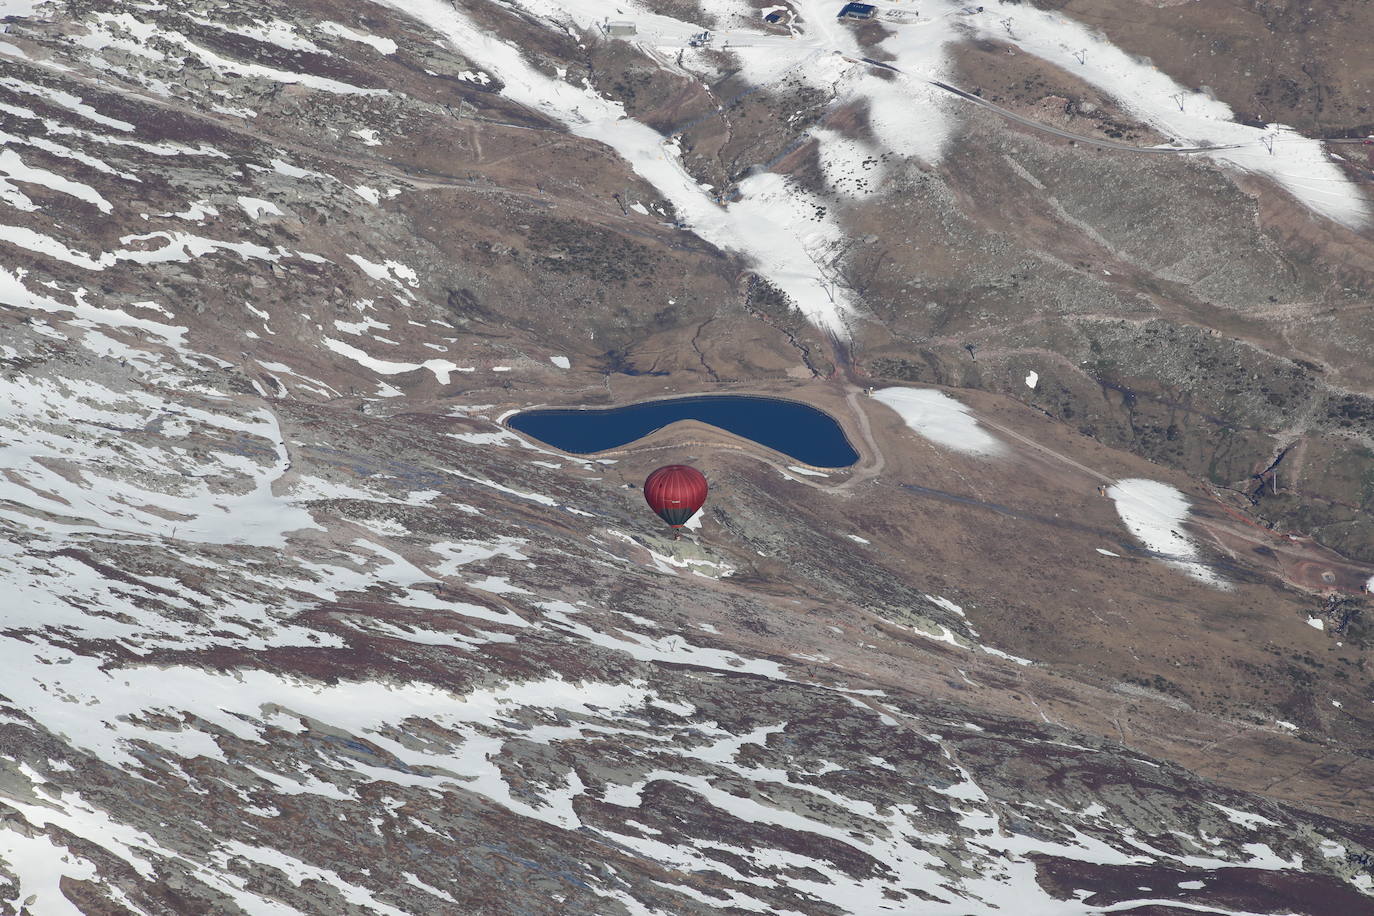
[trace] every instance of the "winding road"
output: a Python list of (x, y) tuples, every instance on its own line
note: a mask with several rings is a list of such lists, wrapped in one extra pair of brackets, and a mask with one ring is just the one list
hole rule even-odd
[[(1048, 134), (1099, 148), (1138, 153), (1171, 155), (1182, 154), (1211, 153), (1221, 150), (1242, 148), (1246, 144), (1236, 144), (1201, 147), (1172, 147), (1166, 146), (1142, 147), (1110, 140), (1091, 137), (1063, 130), (1023, 116), (983, 99), (976, 95), (940, 81), (930, 80), (929, 84), (995, 113), (1008, 120)], [(876, 64), (890, 70), (901, 73), (893, 67), (864, 59), (865, 63)]]
[[(961, 504), (1034, 523), (1090, 533), (1118, 546), (1127, 556), (1202, 564), (1242, 581), (1263, 570), (1306, 591), (1360, 593), (1373, 570), (1350, 561), (1307, 539), (1294, 540), (1265, 528), (1233, 510), (1214, 493), (1207, 493), (1211, 500), (1196, 502), (1189, 521), (1208, 535), (1224, 557), (1208, 560), (1177, 557), (1133, 545), (1123, 532), (1101, 528), (1069, 519), (1054, 518), (986, 500), (972, 494), (953, 493), (919, 485), (897, 482), (903, 492), (926, 499)], [(861, 458), (844, 480), (830, 483), (792, 473), (788, 467), (802, 462), (781, 460), (755, 443), (697, 439), (684, 439), (652, 445), (630, 446), (598, 453), (597, 457), (630, 455), (695, 447), (733, 451), (769, 465), (794, 482), (829, 494), (848, 495), (856, 488), (881, 476), (887, 463), (873, 433), (864, 403), (862, 387), (844, 384), (844, 399), (851, 412), (844, 425), (847, 433), (858, 433)], [(978, 423), (1100, 483), (1111, 485), (1118, 480), (983, 415), (977, 415)], [(820, 469), (828, 475), (836, 473), (835, 468)]]

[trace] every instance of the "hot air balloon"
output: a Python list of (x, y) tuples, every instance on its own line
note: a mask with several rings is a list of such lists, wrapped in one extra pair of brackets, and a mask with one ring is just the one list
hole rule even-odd
[(708, 485), (703, 473), (687, 465), (669, 465), (658, 469), (651, 473), (646, 480), (643, 488), (646, 501), (656, 514), (675, 529), (675, 539), (679, 536), (678, 531), (701, 507), (707, 498)]

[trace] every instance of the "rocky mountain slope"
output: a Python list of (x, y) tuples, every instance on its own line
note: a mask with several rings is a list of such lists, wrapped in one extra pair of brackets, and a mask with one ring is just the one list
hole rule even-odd
[[(1148, 8), (1119, 32), (1092, 8), (893, 6), (866, 24), (836, 23), (832, 6), (660, 2), (612, 8), (568, 2), (0, 0), (0, 530), (0, 701), (0, 913), (1110, 913), (1346, 914), (1372, 909), (1370, 625), (1362, 595), (1374, 556), (1369, 306), (1374, 244), (1361, 147), (1311, 141), (1363, 129), (1356, 49), (1359, 9), (1316, 76), (1329, 106), (1265, 109), (1293, 126), (1257, 125), (1247, 99), (1278, 91), (1228, 75), (1206, 93), (1172, 7)], [(517, 437), (500, 419), (534, 403), (602, 405), (694, 391), (749, 391), (804, 399), (833, 413), (864, 457), (852, 470), (818, 472), (704, 427), (671, 428), (616, 454), (580, 459)], [(637, 482), (670, 459), (698, 464), (715, 488), (698, 530), (673, 543), (643, 506)], [(1157, 493), (1178, 493), (1178, 517), (1143, 517)], [(609, 16), (637, 23), (633, 40), (610, 40), (598, 26)], [(1258, 27), (1238, 25), (1233, 48), (1263, 45)]]

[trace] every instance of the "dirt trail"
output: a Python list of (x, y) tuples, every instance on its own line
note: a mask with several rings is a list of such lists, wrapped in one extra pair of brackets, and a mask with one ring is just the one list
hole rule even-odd
[[(1374, 569), (1351, 561), (1307, 539), (1293, 539), (1263, 527), (1229, 505), (1210, 489), (1203, 497), (1193, 493), (1194, 508), (1188, 521), (1207, 536), (1227, 558), (1210, 564), (1223, 572), (1265, 571), (1294, 586), (1310, 592), (1362, 592)], [(847, 495), (860, 485), (880, 477), (888, 464), (873, 433), (861, 387), (844, 383), (845, 402), (851, 410), (849, 429), (859, 434), (861, 459), (841, 482), (827, 482), (806, 477), (789, 470), (791, 466), (805, 467), (803, 462), (781, 459), (751, 441), (727, 442), (728, 433), (716, 439), (684, 438), (658, 444), (628, 447), (596, 453), (596, 457), (622, 456), (689, 448), (730, 450), (764, 463), (796, 483), (830, 494)], [(1116, 484), (1117, 479), (975, 411), (976, 421), (1056, 464), (1069, 467), (1103, 485)], [(1069, 519), (1049, 519), (973, 495), (967, 497), (900, 482), (902, 489), (926, 496), (966, 503), (1032, 521), (1071, 527), (1083, 527)], [(1132, 553), (1148, 557), (1152, 552), (1129, 546), (1130, 538), (1123, 529), (1115, 540)], [(832, 468), (813, 468), (828, 475), (846, 472)]]
[(1005, 435), (1017, 440), (1063, 463), (1073, 467), (1107, 484), (1115, 483), (1116, 479), (1108, 475), (1104, 474), (1000, 424), (994, 422), (983, 416), (978, 416), (978, 422)]
[[(1283, 581), (1308, 591), (1363, 593), (1374, 568), (1353, 562), (1306, 538), (1292, 538), (1264, 527), (1229, 505), (1213, 489), (1206, 490), (1207, 501), (1195, 506), (1189, 514), (1189, 522), (1209, 536), (1222, 552), (1247, 568), (1267, 569)], [(1083, 472), (1108, 485), (1116, 483), (1116, 479), (980, 415), (979, 422), (1048, 456)], [(1231, 563), (1210, 564), (1220, 569), (1235, 568)], [(1207, 512), (1209, 508), (1220, 509), (1220, 515)]]
[(930, 84), (972, 103), (989, 110), (1010, 121), (1059, 137), (1099, 148), (1146, 154), (1166, 155), (1211, 153), (1223, 150), (1240, 148), (1247, 144), (1235, 144), (1206, 147), (1141, 147), (1106, 139), (1101, 139), (1066, 131), (1021, 115), (985, 100), (980, 97), (940, 81), (928, 80)]
[[(1294, 539), (1263, 527), (1229, 506), (1215, 493), (1207, 491), (1207, 501), (1199, 503), (1189, 515), (1190, 523), (1207, 535), (1228, 559), (1212, 564), (1222, 571), (1235, 573), (1257, 569), (1267, 571), (1281, 580), (1306, 591), (1324, 594), (1332, 592), (1363, 593), (1374, 568), (1353, 562), (1307, 539)], [(822, 491), (843, 492), (880, 475), (886, 464), (860, 402), (858, 389), (851, 386), (846, 398), (852, 409), (872, 459), (849, 479), (839, 484), (828, 484), (805, 480), (800, 482)], [(1058, 463), (1072, 468), (1105, 485), (1116, 484), (1116, 478), (1089, 466), (979, 413), (978, 422)], [(1130, 540), (1123, 530), (1118, 540), (1124, 547)], [(1151, 554), (1141, 548), (1141, 555)]]

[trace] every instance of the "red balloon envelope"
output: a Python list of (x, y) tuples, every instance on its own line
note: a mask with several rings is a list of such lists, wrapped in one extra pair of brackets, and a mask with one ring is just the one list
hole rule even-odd
[(671, 465), (654, 470), (646, 480), (643, 488), (646, 501), (656, 514), (673, 527), (682, 527), (701, 507), (707, 498), (708, 486), (705, 476), (693, 467), (682, 465)]

